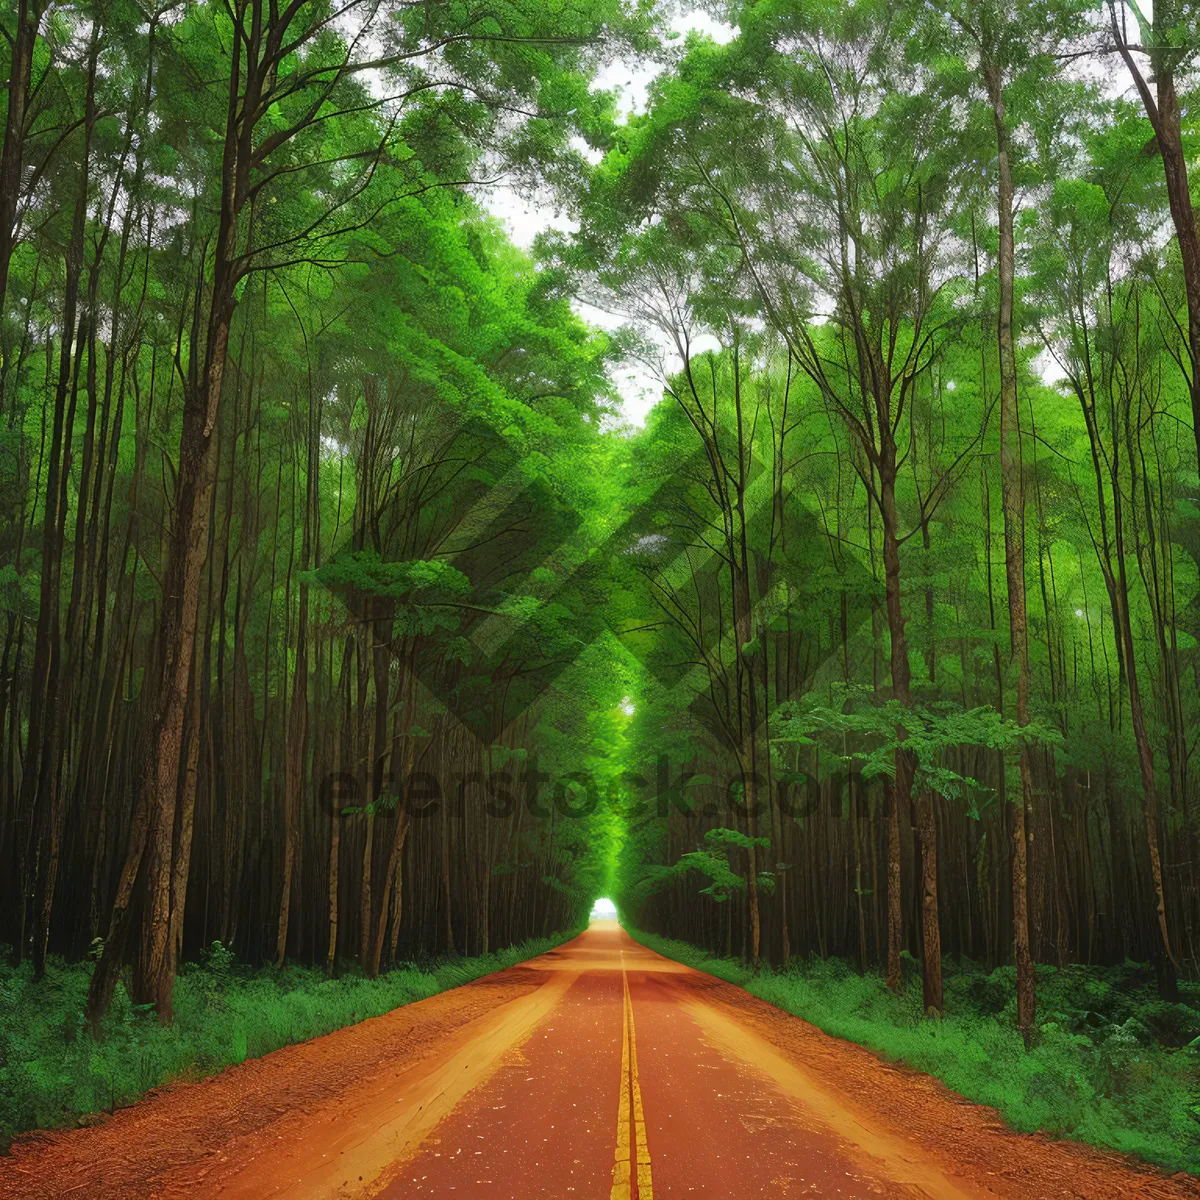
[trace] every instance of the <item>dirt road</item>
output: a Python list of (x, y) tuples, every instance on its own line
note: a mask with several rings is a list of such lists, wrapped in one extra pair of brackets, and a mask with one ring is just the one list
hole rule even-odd
[(968, 1104), (928, 1078), (881, 1062), (862, 1048), (832, 1038), (733, 987), (651, 953), (611, 924), (597, 924), (572, 942), (525, 965), (336, 1033), (233, 1068), (212, 1080), (167, 1089), (95, 1127), (27, 1139), (0, 1163), (0, 1197), (195, 1200), (351, 1200), (447, 1197), (648, 1200), (671, 1197), (1003, 1198), (1101, 1200), (1200, 1200), (1200, 1184), (1188, 1175), (1169, 1178), (1112, 1155), (1008, 1131), (993, 1111)]

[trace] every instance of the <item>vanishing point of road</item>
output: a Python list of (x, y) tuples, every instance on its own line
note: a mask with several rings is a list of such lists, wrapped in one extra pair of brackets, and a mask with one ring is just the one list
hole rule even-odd
[(886, 1062), (747, 995), (739, 989), (651, 953), (610, 922), (599, 922), (571, 942), (530, 962), (372, 1020), (232, 1068), (213, 1079), (173, 1086), (90, 1128), (33, 1136), (0, 1161), (0, 1196), (84, 1200), (398, 1200), (457, 1197), (485, 1200), (673, 1200), (684, 1197), (923, 1198), (945, 1200), (989, 1197), (1200, 1200), (1200, 1186), (1192, 1176), (1166, 1176), (1114, 1155), (1008, 1130), (993, 1111), (967, 1103), (927, 1077)]

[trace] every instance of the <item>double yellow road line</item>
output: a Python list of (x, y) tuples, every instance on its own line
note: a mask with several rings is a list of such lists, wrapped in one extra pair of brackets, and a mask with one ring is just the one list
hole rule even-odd
[(623, 1013), (622, 1065), (615, 1159), (610, 1200), (653, 1200), (652, 1177), (638, 1073), (634, 1019), (627, 976), (624, 967), (622, 954)]

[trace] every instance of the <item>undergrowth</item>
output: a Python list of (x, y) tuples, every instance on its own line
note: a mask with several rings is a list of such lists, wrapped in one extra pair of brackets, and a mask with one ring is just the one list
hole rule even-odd
[(1178, 1005), (1159, 1001), (1150, 970), (1132, 962), (1116, 968), (1038, 966), (1038, 1029), (1027, 1053), (1016, 1026), (1015, 972), (1010, 966), (991, 970), (969, 962), (944, 964), (946, 1015), (936, 1021), (922, 1016), (920, 966), (907, 955), (903, 993), (892, 995), (878, 974), (861, 975), (840, 959), (795, 961), (783, 970), (761, 969), (757, 976), (742, 960), (717, 958), (689, 944), (631, 929), (629, 934), (654, 951), (729, 982), (827, 1032), (933, 1076), (969, 1100), (995, 1107), (1012, 1127), (1023, 1132), (1041, 1131), (1142, 1157), (1169, 1169), (1200, 1173), (1200, 985), (1181, 983)]
[(209, 1076), (229, 1066), (393, 1010), (543, 954), (573, 936), (573, 932), (528, 941), (481, 956), (405, 964), (372, 980), (355, 973), (328, 980), (318, 968), (294, 966), (254, 969), (239, 965), (231, 951), (215, 942), (200, 962), (182, 965), (174, 990), (174, 1020), (164, 1027), (151, 1012), (133, 1005), (123, 987), (118, 989), (99, 1040), (92, 1040), (83, 1013), (93, 964), (50, 959), (44, 978), (35, 984), (29, 963), (15, 969), (4, 964), (8, 955), (0, 955), (0, 1146), (21, 1131), (73, 1124), (78, 1117), (128, 1105), (161, 1083)]

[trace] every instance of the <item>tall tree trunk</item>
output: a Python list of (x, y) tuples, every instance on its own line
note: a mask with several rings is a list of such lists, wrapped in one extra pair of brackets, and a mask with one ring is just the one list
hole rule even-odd
[[(1001, 474), (1006, 554), (1006, 574), (1010, 619), (1010, 659), (1017, 664), (1017, 723), (1022, 728), (1028, 725), (1030, 678), (1026, 609), (1025, 568), (1025, 506), (1021, 436), (1013, 326), (1015, 257), (1013, 214), (1014, 195), (1002, 78), (999, 67), (988, 65), (984, 70), (997, 139), (999, 238), (999, 306), (997, 335), (1000, 377)], [(1027, 840), (1027, 824), (1032, 805), (1032, 776), (1029, 745), (1022, 741), (1019, 750), (1019, 791), (1011, 798), (1011, 871), (1014, 959), (1017, 977), (1018, 1026), (1028, 1048), (1036, 1012), (1035, 972), (1029, 946)]]
[[(324, 971), (327, 977), (332, 977), (336, 965), (339, 919), (339, 877), (342, 816), (340, 806), (330, 797), (330, 845), (328, 863), (328, 882), (327, 909), (329, 933)], [(346, 770), (347, 752), (351, 743), (350, 724), (351, 715), (350, 674), (353, 646), (353, 640), (346, 638), (338, 687), (344, 694), (341, 725), (336, 734), (335, 781), (339, 773)], [(334, 658), (332, 638), (330, 649), (331, 679)]]
[[(393, 737), (391, 756), (393, 771), (399, 770), (399, 776), (396, 780), (398, 795), (392, 818), (394, 822), (393, 835), (379, 903), (379, 919), (375, 930), (368, 963), (364, 965), (369, 978), (373, 978), (378, 974), (384, 942), (388, 927), (393, 888), (402, 886), (401, 869), (403, 852), (409, 830), (408, 791), (414, 756), (414, 739), (409, 733), (414, 715), (416, 679), (410, 667), (406, 680), (400, 686), (407, 684), (408, 695), (402, 712), (397, 717), (397, 729)], [(398, 744), (403, 741), (403, 752)]]
[[(200, 591), (215, 474), (215, 447), (230, 326), (238, 297), (238, 218), (246, 199), (251, 127), (243, 114), (257, 99), (241, 95), (241, 76), (235, 68), (230, 73), (218, 232), (211, 276), (211, 296), (202, 369), (192, 371), (186, 384), (174, 507), (156, 638), (157, 683), (143, 688), (143, 711), (147, 726), (138, 776), (146, 812), (130, 840), (125, 871), (131, 885), (119, 892), (108, 938), (89, 987), (88, 1012), (94, 1027), (107, 1009), (126, 951), (129, 900), (144, 857), (145, 902), (134, 966), (134, 1000), (153, 1004), (162, 1022), (171, 1020), (175, 959), (171, 933), (171, 881), (184, 719), (191, 674)], [(240, 39), (233, 39), (238, 56), (242, 52)]]
[[(888, 940), (887, 983), (895, 991), (902, 985), (900, 958), (902, 939), (899, 846), (899, 803), (903, 800), (914, 806), (917, 830), (921, 840), (921, 916), (922, 924), (924, 1009), (941, 1011), (942, 1001), (940, 939), (937, 904), (937, 865), (936, 824), (930, 796), (913, 799), (915, 763), (911, 752), (903, 747), (904, 736), (895, 750), (894, 783), (889, 791)], [(901, 591), (901, 579), (895, 496), (895, 467), (894, 446), (887, 447), (880, 463), (879, 482), (885, 586), (885, 606), (890, 636), (890, 661), (893, 695), (904, 708), (911, 705), (911, 673)]]
[(1118, 633), (1123, 642), (1131, 716), (1141, 778), (1143, 819), (1156, 928), (1156, 943), (1152, 954), (1156, 972), (1160, 996), (1171, 1003), (1178, 1000), (1177, 975), (1167, 918), (1158, 824), (1158, 801), (1154, 754), (1146, 726), (1130, 615), (1123, 549), (1118, 537), (1118, 575), (1116, 580)]
[[(288, 722), (285, 764), (284, 805), (284, 849), (279, 912), (274, 960), (276, 967), (281, 967), (286, 953), (297, 838), (300, 821), (300, 797), (305, 771), (305, 751), (308, 727), (308, 592), (307, 573), (310, 565), (314, 498), (317, 487), (316, 473), (318, 468), (316, 445), (318, 433), (314, 428), (316, 414), (310, 387), (308, 399), (308, 427), (306, 433), (306, 474), (296, 659), (291, 707)], [(311, 382), (311, 365), (307, 375)]]

